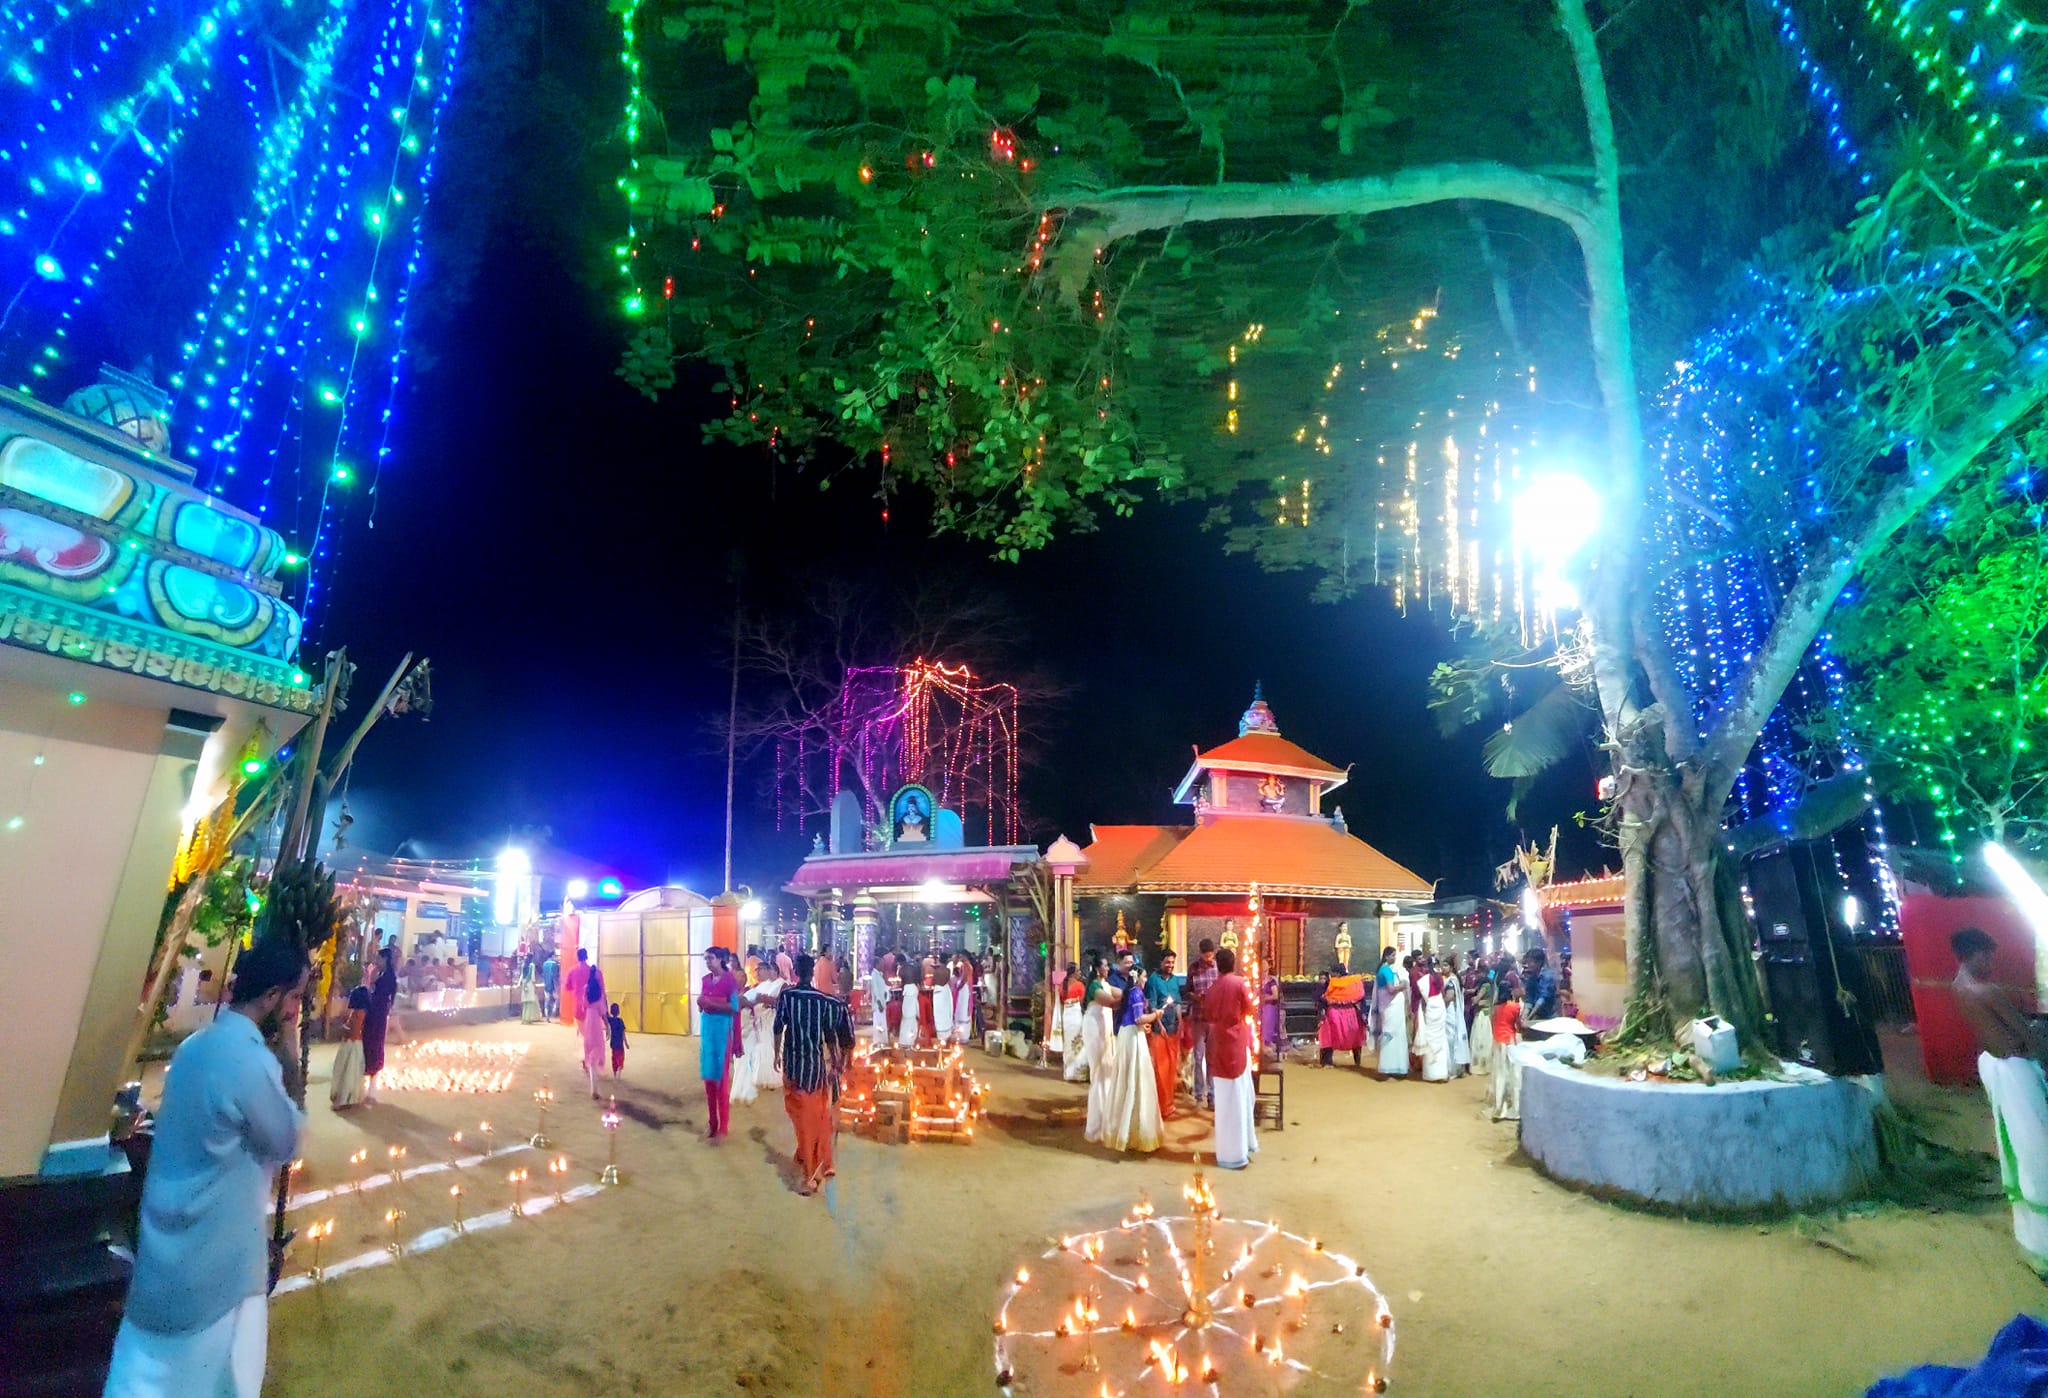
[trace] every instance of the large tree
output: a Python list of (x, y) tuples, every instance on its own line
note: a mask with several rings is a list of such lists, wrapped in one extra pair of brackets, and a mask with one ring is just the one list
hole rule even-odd
[[(1810, 135), (1786, 105), (1802, 80), (1741, 3), (1642, 2), (1591, 14), (1586, 0), (1232, 6), (878, 3), (849, 7), (715, 0), (636, 17), (645, 45), (681, 46), (693, 63), (635, 57), (640, 75), (688, 71), (687, 92), (649, 77), (627, 189), (633, 221), (619, 248), (627, 311), (643, 320), (623, 373), (658, 392), (679, 345), (725, 370), (733, 412), (713, 430), (812, 462), (826, 484), (846, 474), (931, 492), (941, 526), (984, 537), (1008, 557), (1158, 488), (1273, 504), (1282, 456), (1316, 447), (1324, 499), (1387, 501), (1375, 454), (1338, 449), (1370, 438), (1357, 415), (1414, 418), (1412, 391), (1362, 392), (1338, 415), (1316, 406), (1382, 330), (1428, 307), (1463, 327), (1443, 394), (1494, 393), (1505, 366), (1540, 365), (1547, 437), (1576, 439), (1602, 494), (1602, 529), (1578, 577), (1584, 621), (1565, 633), (1563, 662), (1589, 686), (1615, 770), (1614, 818), (1627, 878), (1633, 1017), (1653, 1033), (1709, 1007), (1752, 1028), (1760, 1019), (1743, 920), (1719, 836), (1728, 797), (1763, 726), (1856, 571), (1976, 462), (2029, 445), (2048, 377), (2029, 314), (2043, 243), (2023, 188), (1966, 142), (1915, 129), (1890, 164), (1897, 177), (1851, 210), (1867, 170), (1833, 173), (1818, 152), (1849, 118), (1833, 110)], [(1734, 539), (1773, 537), (1792, 568), (1775, 619), (1709, 703), (1686, 682), (1652, 613), (1671, 558), (1649, 547), (1651, 518), (1694, 507), (1645, 459), (1645, 405), (1682, 345), (1728, 307), (1721, 275), (1746, 256), (1768, 269), (1721, 349), (1777, 362), (1756, 420), (1774, 465), (1714, 512)], [(1384, 540), (1353, 522), (1321, 538), (1380, 565)], [(1304, 488), (1272, 511), (1276, 528), (1312, 513)], [(1275, 561), (1329, 565), (1300, 534)], [(1409, 490), (1402, 539), (1424, 533)]]

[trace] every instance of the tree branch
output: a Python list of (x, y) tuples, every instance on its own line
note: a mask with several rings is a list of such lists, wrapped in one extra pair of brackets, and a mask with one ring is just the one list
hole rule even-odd
[(1224, 183), (1202, 186), (1130, 186), (1095, 192), (1055, 191), (1044, 200), (1047, 208), (1092, 212), (1103, 221), (1077, 230), (1093, 235), (1097, 248), (1139, 234), (1195, 223), (1234, 222), (1271, 218), (1361, 215), (1467, 200), (1518, 207), (1563, 221), (1576, 231), (1590, 226), (1594, 213), (1592, 196), (1575, 184), (1494, 162), (1464, 162), (1416, 167), (1385, 176), (1306, 183)]
[(2019, 356), (2005, 391), (1976, 414), (1958, 438), (1948, 444), (1930, 444), (1834, 549), (1810, 561), (1785, 597), (1765, 639), (1744, 670), (1705, 747), (1707, 790), (1715, 810), (1724, 802), (1763, 727), (1850, 579), (1888, 540), (1922, 511), (2005, 431), (2048, 399), (2048, 340), (2038, 340)]

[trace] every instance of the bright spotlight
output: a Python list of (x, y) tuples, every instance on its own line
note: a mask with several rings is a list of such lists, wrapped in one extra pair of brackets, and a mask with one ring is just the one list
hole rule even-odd
[(1583, 477), (1567, 472), (1552, 472), (1533, 477), (1515, 499), (1513, 513), (1519, 546), (1544, 565), (1544, 572), (1557, 573), (1583, 550), (1598, 532), (1603, 507), (1598, 491)]
[(497, 858), (497, 875), (493, 899), (493, 922), (499, 926), (515, 926), (521, 922), (521, 902), (526, 880), (531, 875), (531, 859), (526, 851), (517, 847), (507, 847)]
[(587, 879), (579, 878), (571, 878), (566, 885), (566, 897), (575, 900), (582, 900), (588, 898), (590, 891), (590, 884)]
[(2003, 845), (1994, 842), (1985, 844), (1982, 851), (1985, 862), (2006, 890), (2037, 935), (2048, 934), (2048, 897), (2020, 863)]
[(925, 880), (919, 887), (920, 901), (927, 903), (948, 901), (951, 890), (951, 886), (942, 880), (934, 878)]
[(1859, 899), (1852, 893), (1844, 895), (1841, 906), (1841, 915), (1844, 926), (1851, 932), (1855, 931), (1861, 922), (1861, 909)]
[(763, 903), (758, 899), (750, 899), (743, 904), (740, 910), (741, 919), (746, 922), (759, 922), (763, 913)]

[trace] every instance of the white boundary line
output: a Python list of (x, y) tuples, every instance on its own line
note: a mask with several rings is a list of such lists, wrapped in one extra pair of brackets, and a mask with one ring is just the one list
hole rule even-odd
[[(458, 1234), (451, 1225), (428, 1230), (403, 1244), (403, 1254), (407, 1256), (443, 1246), (466, 1234), (495, 1229), (513, 1223), (514, 1215), (509, 1207), (464, 1220), (464, 1233)], [(399, 1260), (388, 1248), (379, 1248), (328, 1265), (322, 1269), (322, 1283)], [(525, 1201), (523, 1216), (529, 1218), (553, 1208), (558, 1203), (566, 1204), (604, 1192), (606, 1185), (590, 1183), (567, 1190), (559, 1198), (550, 1194), (541, 1194)], [(271, 1295), (278, 1296), (312, 1288), (315, 1284), (309, 1269), (282, 1279)]]

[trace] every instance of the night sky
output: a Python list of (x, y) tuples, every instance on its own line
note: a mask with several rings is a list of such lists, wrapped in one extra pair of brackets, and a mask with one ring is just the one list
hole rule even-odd
[[(822, 492), (758, 455), (700, 442), (703, 384), (648, 405), (614, 375), (620, 332), (602, 295), (577, 279), (573, 259), (508, 231), (486, 255), (476, 294), (420, 370), (406, 408), (404, 461), (384, 475), (374, 530), (354, 533), (334, 563), (312, 653), (343, 642), (360, 665), (359, 704), (408, 647), (434, 659), (436, 708), (430, 721), (386, 720), (360, 756), (348, 793), (351, 848), (446, 857), (490, 855), (510, 837), (639, 884), (667, 878), (710, 893), (719, 887), (724, 754), (711, 727), (727, 700), (724, 642), (732, 552), (745, 552), (749, 574), (911, 578), (938, 569), (1001, 593), (1023, 620), (1034, 664), (1070, 688), (1027, 760), (1023, 794), (1040, 841), (1062, 830), (1085, 842), (1087, 823), (1176, 819), (1168, 797), (1196, 745), (1225, 741), (1260, 680), (1287, 736), (1355, 772), (1338, 799), (1354, 831), (1451, 893), (1487, 891), (1491, 866), (1509, 855), (1505, 785), (1480, 773), (1476, 734), (1444, 742), (1426, 710), (1426, 673), (1451, 643), (1431, 621), (1402, 617), (1378, 594), (1335, 605), (1308, 602), (1310, 576), (1266, 574), (1200, 530), (1198, 508), (1158, 505), (1011, 566), (993, 563), (971, 542), (928, 537), (913, 501), (896, 501), (889, 525), (859, 485)], [(742, 772), (735, 878), (760, 890), (780, 885), (808, 846), (808, 834), (776, 830), (764, 762)], [(1564, 773), (1543, 822), (1569, 812), (1591, 775)]]

